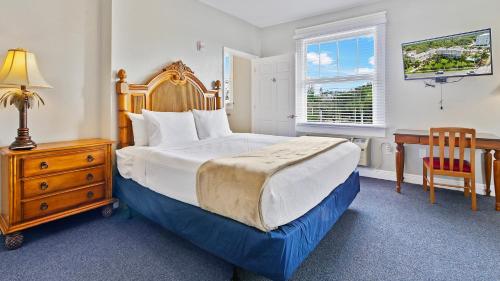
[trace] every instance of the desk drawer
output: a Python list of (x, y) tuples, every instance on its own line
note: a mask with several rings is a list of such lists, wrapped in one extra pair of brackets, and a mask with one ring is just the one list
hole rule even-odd
[(104, 165), (92, 168), (51, 176), (46, 176), (27, 180), (23, 180), (23, 190), (22, 197), (23, 199), (35, 197), (36, 196), (49, 194), (58, 191), (60, 191), (76, 187), (94, 184), (104, 182), (105, 176)]
[(104, 193), (105, 185), (103, 184), (77, 190), (61, 194), (40, 199), (33, 200), (22, 203), (22, 212), (23, 220), (28, 220), (41, 217), (76, 207), (94, 202), (104, 198)]
[(23, 159), (23, 164), (22, 168), (24, 177), (28, 177), (47, 174), (64, 171), (82, 168), (90, 167), (103, 164), (105, 161), (105, 152), (103, 148), (99, 150), (92, 150), (74, 153), (62, 154), (51, 156)]

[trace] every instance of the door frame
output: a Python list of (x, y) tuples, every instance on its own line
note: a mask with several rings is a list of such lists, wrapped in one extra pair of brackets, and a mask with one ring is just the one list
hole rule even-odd
[(255, 117), (255, 112), (257, 89), (258, 89), (257, 84), (256, 65), (262, 62), (276, 62), (284, 60), (290, 61), (292, 66), (290, 72), (290, 88), (293, 94), (291, 107), (295, 116), (295, 68), (295, 53), (287, 53), (285, 54), (260, 58), (255, 58), (251, 60), (251, 130), (253, 134), (255, 131), (255, 126), (256, 122)]
[[(221, 72), (222, 77), (221, 82), (222, 80), (222, 99), (223, 107), (226, 107), (224, 92), (225, 92), (224, 85), (224, 76), (225, 70), (224, 65), (225, 65), (224, 61), (225, 55), (226, 53), (235, 56), (245, 58), (251, 61), (252, 63), (253, 59), (255, 59), (259, 58), (258, 56), (250, 53), (248, 53), (238, 50), (223, 46), (222, 51), (222, 61), (221, 59), (222, 65), (222, 74)], [(251, 94), (252, 93), (252, 89), (250, 89)], [(253, 86), (252, 82), (250, 86)], [(251, 73), (253, 73), (252, 70)]]

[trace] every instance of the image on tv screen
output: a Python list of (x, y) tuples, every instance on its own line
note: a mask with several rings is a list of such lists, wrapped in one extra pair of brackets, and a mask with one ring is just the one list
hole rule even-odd
[(458, 77), (480, 75), (492, 75), (491, 31), (490, 28), (482, 30), (415, 42), (402, 44), (405, 79), (428, 79), (440, 77)]

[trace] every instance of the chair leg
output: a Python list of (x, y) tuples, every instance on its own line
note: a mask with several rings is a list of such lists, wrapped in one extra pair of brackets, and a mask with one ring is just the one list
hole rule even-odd
[(475, 211), (477, 210), (476, 191), (475, 184), (475, 179), (472, 179), (470, 180), (471, 192), (472, 210)]
[(471, 187), (470, 183), (470, 179), (468, 178), (464, 178), (464, 196), (466, 197), (470, 197), (470, 187)]
[(435, 202), (435, 193), (434, 180), (434, 176), (431, 170), (430, 177), (430, 201), (433, 205)]
[(427, 183), (427, 168), (425, 164), (423, 164), (423, 186), (424, 192), (426, 192), (428, 188)]

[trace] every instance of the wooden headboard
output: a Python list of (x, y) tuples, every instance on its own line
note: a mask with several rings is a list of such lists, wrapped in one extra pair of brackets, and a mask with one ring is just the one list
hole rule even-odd
[(221, 108), (221, 102), (219, 94), (220, 85), (220, 81), (214, 81), (214, 90), (208, 90), (199, 79), (195, 76), (193, 71), (180, 60), (169, 65), (144, 84), (130, 84), (126, 82), (127, 75), (125, 69), (120, 69), (117, 74), (118, 78), (116, 85), (118, 109), (118, 120), (119, 142), (118, 147), (121, 148), (133, 145), (133, 132), (131, 122), (126, 112), (141, 113), (143, 109), (154, 111), (169, 112), (179, 112), (188, 111), (192, 109), (207, 110), (215, 110)]

